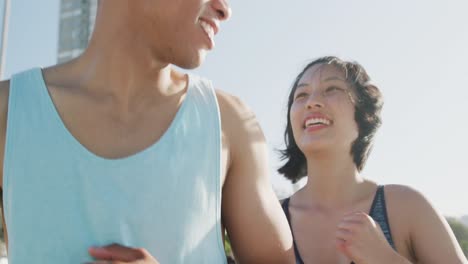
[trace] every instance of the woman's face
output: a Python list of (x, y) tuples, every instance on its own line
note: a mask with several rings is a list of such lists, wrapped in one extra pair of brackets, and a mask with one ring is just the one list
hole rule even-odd
[(333, 65), (319, 64), (313, 66), (307, 70), (299, 81), (294, 93), (294, 97), (290, 112), (290, 120), (295, 140), (299, 148), (306, 156), (310, 153), (315, 153), (326, 150), (350, 152), (351, 146), (358, 136), (358, 128), (354, 116), (355, 110), (353, 102), (353, 92), (347, 81), (344, 72)]

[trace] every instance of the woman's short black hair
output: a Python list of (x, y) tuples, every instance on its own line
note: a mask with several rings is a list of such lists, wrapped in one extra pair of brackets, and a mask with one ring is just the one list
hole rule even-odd
[(281, 155), (281, 159), (286, 161), (284, 165), (278, 169), (278, 172), (295, 183), (307, 174), (307, 163), (304, 155), (295, 142), (290, 119), (290, 111), (293, 103), (294, 95), (296, 89), (299, 81), (307, 70), (313, 66), (320, 64), (333, 65), (344, 72), (348, 83), (352, 87), (355, 109), (355, 118), (358, 128), (358, 137), (352, 144), (351, 149), (351, 153), (354, 162), (358, 170), (362, 170), (369, 155), (372, 148), (373, 139), (377, 130), (381, 124), (381, 117), (380, 115), (383, 104), (382, 94), (376, 86), (370, 83), (370, 78), (364, 68), (357, 62), (346, 61), (333, 56), (325, 56), (317, 59), (309, 63), (299, 74), (296, 78), (293, 85), (288, 98), (287, 123), (284, 135), (286, 148), (280, 151)]

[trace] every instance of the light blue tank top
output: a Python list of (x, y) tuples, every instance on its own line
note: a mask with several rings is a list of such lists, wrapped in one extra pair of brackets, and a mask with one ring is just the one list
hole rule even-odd
[(88, 247), (117, 243), (128, 246), (145, 248), (163, 264), (192, 263), (226, 263), (221, 233), (220, 212), (221, 138), (220, 115), (215, 93), (210, 82), (190, 74), (187, 95), (170, 126), (160, 140), (141, 152), (122, 159), (106, 159), (93, 154), (77, 141), (65, 127), (50, 97), (40, 69), (35, 69), (13, 76), (10, 84), (7, 129), (4, 163), (4, 210), (9, 239), (8, 259), (10, 264), (46, 263), (50, 264), (81, 263), (92, 260), (88, 254)]

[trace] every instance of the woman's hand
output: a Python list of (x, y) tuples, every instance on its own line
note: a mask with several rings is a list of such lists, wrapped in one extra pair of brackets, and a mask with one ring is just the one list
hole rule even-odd
[[(337, 249), (357, 264), (363, 264), (386, 263), (387, 261), (390, 263), (400, 263), (400, 261), (395, 262), (396, 259), (400, 260), (402, 257), (398, 255), (388, 243), (379, 225), (367, 214), (360, 212), (356, 212), (345, 215), (338, 225), (336, 235)], [(406, 261), (401, 263), (410, 263)]]

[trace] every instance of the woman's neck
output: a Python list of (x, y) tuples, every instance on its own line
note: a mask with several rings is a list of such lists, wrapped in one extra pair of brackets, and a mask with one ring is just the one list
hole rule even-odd
[(315, 207), (335, 209), (348, 207), (356, 201), (361, 199), (368, 192), (364, 191), (376, 185), (375, 184), (365, 180), (360, 174), (350, 155), (343, 155), (339, 156), (335, 154), (327, 156), (321, 155), (309, 155), (307, 158), (307, 169), (308, 167), (307, 183), (304, 187), (294, 195), (297, 203), (302, 203), (306, 207), (311, 205)]

